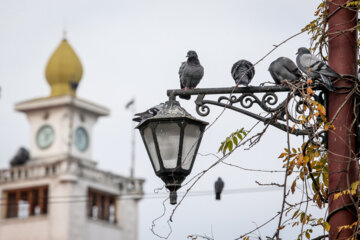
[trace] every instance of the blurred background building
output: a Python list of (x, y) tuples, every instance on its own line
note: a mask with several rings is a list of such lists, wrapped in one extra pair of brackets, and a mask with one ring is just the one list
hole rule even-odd
[(76, 97), (76, 90), (80, 83), (83, 71), (81, 62), (65, 37), (59, 45), (49, 60), (45, 71), (47, 81), (51, 88), (50, 96), (26, 101), (16, 104), (15, 109), (26, 114), (30, 125), (30, 149), (20, 148), (10, 163), (10, 168), (0, 170), (0, 239), (68, 240), (115, 239), (133, 240), (138, 239), (138, 201), (143, 197), (143, 186), (144, 180), (135, 178), (122, 176), (97, 168), (97, 164), (92, 158), (93, 129), (99, 117), (106, 116), (110, 113), (109, 109), (92, 102)]

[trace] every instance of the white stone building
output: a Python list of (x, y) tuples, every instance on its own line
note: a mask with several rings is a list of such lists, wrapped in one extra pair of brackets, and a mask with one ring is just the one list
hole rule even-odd
[(51, 96), (27, 101), (16, 104), (15, 109), (26, 114), (30, 124), (30, 158), (27, 160), (26, 151), (21, 151), (13, 161), (13, 166), (8, 169), (0, 170), (0, 240), (90, 240), (94, 239), (119, 240), (136, 240), (138, 229), (138, 202), (143, 196), (142, 187), (144, 180), (125, 177), (98, 169), (92, 158), (92, 130), (98, 117), (109, 115), (109, 110), (102, 106), (76, 97), (76, 89), (81, 79), (82, 73), (82, 67), (77, 55), (64, 38), (50, 59), (46, 68), (46, 78), (51, 87)]

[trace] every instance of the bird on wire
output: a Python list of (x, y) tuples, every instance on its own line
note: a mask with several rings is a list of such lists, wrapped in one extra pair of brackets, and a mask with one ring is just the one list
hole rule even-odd
[(224, 186), (224, 183), (222, 179), (221, 178), (220, 176), (217, 181), (216, 180), (214, 185), (215, 189), (215, 196), (216, 200), (220, 200), (221, 198), (221, 194), (223, 190)]
[(142, 122), (149, 118), (150, 118), (157, 115), (158, 112), (163, 109), (164, 105), (164, 103), (160, 103), (160, 104), (148, 109), (148, 110), (145, 111), (140, 113), (137, 113), (133, 116), (137, 116), (133, 118), (133, 121), (138, 122)]
[[(194, 89), (199, 83), (202, 78), (204, 74), (204, 69), (202, 65), (200, 63), (198, 56), (196, 52), (192, 50), (191, 50), (187, 52), (187, 61), (182, 63), (179, 70), (180, 86), (182, 90)], [(190, 99), (192, 97), (189, 95), (180, 95), (180, 98), (186, 99)]]
[(294, 62), (290, 59), (286, 57), (279, 57), (269, 65), (268, 71), (269, 71), (276, 84), (285, 84), (287, 80), (288, 81), (294, 83), (295, 83), (301, 80), (302, 74)]
[(255, 74), (255, 70), (254, 65), (250, 62), (246, 60), (242, 59), (233, 64), (231, 71), (231, 74), (234, 80), (236, 85), (241, 85), (248, 86)]
[(314, 80), (318, 80), (318, 81), (322, 82), (329, 91), (333, 91), (335, 90), (330, 79), (329, 78), (339, 79), (338, 78), (342, 77), (332, 69), (325, 63), (310, 53), (310, 52), (307, 48), (303, 47), (302, 47), (298, 49), (296, 61), (297, 65), (302, 72), (303, 72), (309, 77)]

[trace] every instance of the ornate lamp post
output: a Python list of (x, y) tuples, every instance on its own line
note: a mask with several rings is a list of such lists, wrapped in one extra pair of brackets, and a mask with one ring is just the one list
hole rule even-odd
[[(358, 161), (360, 145), (360, 129), (359, 120), (354, 119), (354, 107), (356, 107), (355, 115), (359, 116), (358, 96), (350, 92), (359, 82), (357, 75), (358, 38), (356, 28), (358, 24), (358, 11), (350, 7), (343, 7), (349, 2), (345, 0), (333, 0), (328, 3), (329, 12), (328, 23), (329, 58), (330, 67), (343, 76), (335, 82), (336, 91), (328, 93), (324, 88), (317, 84), (313, 87), (316, 92), (312, 97), (327, 109), (328, 117), (335, 125), (336, 129), (318, 132), (319, 126), (315, 128), (304, 124), (291, 114), (288, 108), (290, 102), (300, 95), (287, 87), (281, 86), (269, 86), (230, 88), (215, 88), (184, 90), (175, 89), (166, 91), (169, 98), (169, 103), (175, 102), (177, 96), (192, 95), (198, 96), (195, 102), (197, 113), (201, 116), (207, 116), (210, 112), (210, 105), (223, 107), (240, 113), (270, 125), (291, 134), (310, 137), (308, 142), (313, 141), (313, 136), (320, 136), (321, 144), (325, 144), (329, 151), (328, 161), (329, 165), (329, 213), (328, 220), (330, 227), (329, 239), (347, 238), (354, 237), (353, 229), (338, 230), (342, 226), (348, 226), (359, 220), (354, 200), (347, 193), (336, 199), (333, 194), (350, 188), (350, 184), (358, 180)], [(184, 147), (188, 140), (184, 140), (184, 126), (182, 122), (191, 121), (202, 130), (195, 150), (191, 153), (196, 154), (205, 124), (205, 123), (190, 117), (175, 118), (179, 122), (172, 122), (171, 117), (159, 116), (161, 118), (154, 117), (139, 125), (146, 147), (153, 164), (156, 174), (163, 179), (169, 189), (177, 190), (185, 177), (190, 172), (195, 156), (189, 160), (183, 159)], [(293, 113), (306, 114), (301, 105), (306, 105), (304, 101), (294, 101)], [(163, 155), (170, 149), (174, 156), (171, 164)], [(256, 104), (266, 116), (249, 111)], [(286, 99), (279, 102), (277, 93), (288, 93)], [(222, 95), (216, 101), (204, 98), (208, 95)], [(177, 130), (170, 128), (169, 124), (175, 124), (179, 123)], [(174, 137), (172, 142), (166, 140), (168, 134)], [(289, 127), (289, 121), (292, 126), (298, 125), (301, 127), (293, 128)], [(341, 89), (348, 89), (349, 92), (342, 92)], [(321, 197), (319, 190), (315, 188)], [(326, 202), (327, 198), (321, 200)], [(187, 174), (182, 174), (184, 170)], [(156, 127), (160, 124), (161, 128)]]
[(181, 187), (181, 184), (190, 173), (192, 169), (205, 127), (208, 123), (195, 118), (185, 111), (177, 101), (167, 101), (162, 109), (158, 112), (156, 116), (147, 119), (139, 124), (137, 127), (140, 131), (143, 140), (154, 170), (157, 176), (161, 178), (170, 192), (170, 204), (177, 204), (177, 195), (176, 191)]

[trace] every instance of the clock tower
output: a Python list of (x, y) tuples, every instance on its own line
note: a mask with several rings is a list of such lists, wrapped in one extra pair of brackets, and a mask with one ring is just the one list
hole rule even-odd
[[(95, 103), (77, 97), (76, 90), (80, 83), (83, 71), (82, 66), (79, 59), (67, 40), (63, 39), (48, 61), (45, 73), (51, 92), (49, 96), (16, 103), (15, 109), (26, 114), (30, 124), (30, 154), (22, 147), (11, 162), (11, 166), (6, 169), (0, 169), (0, 198), (3, 204), (0, 208), (0, 239), (23, 240), (24, 238), (42, 240), (96, 240), (100, 239), (115, 240), (138, 240), (138, 202), (143, 198), (143, 179), (119, 175), (99, 168), (92, 158), (93, 138), (93, 129), (99, 117), (109, 115), (108, 109)], [(123, 157), (117, 154), (114, 159)]]
[(15, 109), (27, 114), (31, 127), (30, 137), (31, 135), (30, 144), (31, 160), (28, 164), (35, 164), (45, 162), (57, 161), (67, 156), (77, 158), (88, 164), (94, 164), (91, 153), (92, 145), (92, 129), (96, 122), (98, 117), (109, 115), (109, 110), (106, 108), (91, 102), (76, 97), (76, 89), (80, 83), (83, 71), (80, 61), (76, 54), (69, 44), (64, 38), (49, 60), (45, 72), (46, 78), (51, 88), (51, 93), (49, 97), (41, 98), (23, 102), (16, 104)]

